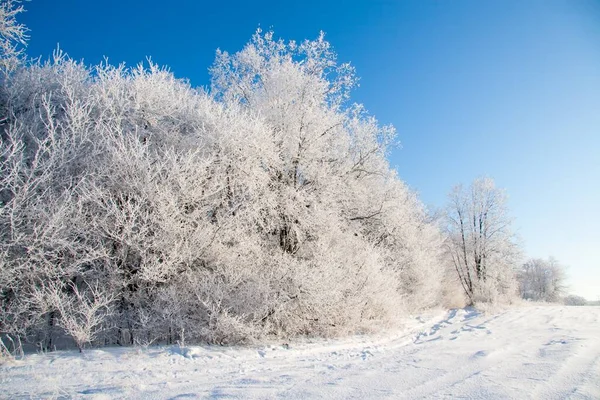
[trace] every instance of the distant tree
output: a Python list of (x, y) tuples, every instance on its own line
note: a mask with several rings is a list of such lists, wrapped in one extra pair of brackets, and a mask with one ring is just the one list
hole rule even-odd
[(519, 286), (520, 294), (522, 298), (535, 301), (540, 301), (555, 302), (559, 301), (566, 288), (565, 283), (566, 276), (564, 267), (555, 258), (551, 257), (547, 260), (541, 259), (530, 259), (524, 264), (518, 274)]
[(508, 299), (516, 293), (516, 283), (514, 268), (520, 257), (520, 252), (515, 240), (506, 206), (506, 197), (503, 191), (496, 187), (493, 180), (488, 178), (478, 178), (467, 189), (458, 184), (449, 195), (450, 200), (446, 211), (447, 245), (450, 256), (463, 288), (471, 303), (479, 301), (494, 301)]
[(587, 305), (594, 306), (600, 306), (600, 300), (595, 300), (597, 301), (589, 301), (588, 300)]
[(580, 296), (574, 295), (569, 295), (563, 298), (563, 302), (565, 305), (572, 306), (583, 306), (588, 305), (588, 301), (584, 298)]

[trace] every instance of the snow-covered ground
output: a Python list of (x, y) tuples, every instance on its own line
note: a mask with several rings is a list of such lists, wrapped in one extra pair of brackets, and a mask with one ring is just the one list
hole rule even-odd
[(471, 310), (456, 310), (416, 321), (402, 333), (376, 336), (361, 336), (337, 341), (325, 340), (245, 348), (199, 347), (112, 348), (86, 351), (82, 356), (76, 352), (36, 354), (0, 367), (0, 398), (38, 398), (42, 397), (111, 399), (116, 398), (172, 399), (179, 398), (375, 398), (566, 399), (600, 399), (600, 307), (537, 306), (510, 309), (494, 315), (484, 315)]

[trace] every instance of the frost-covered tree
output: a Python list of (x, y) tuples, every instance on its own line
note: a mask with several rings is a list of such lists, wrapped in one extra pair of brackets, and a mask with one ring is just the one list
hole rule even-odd
[(568, 295), (563, 298), (563, 302), (565, 305), (572, 306), (585, 306), (589, 304), (592, 305), (584, 297), (576, 295)]
[(565, 283), (566, 277), (565, 268), (554, 257), (550, 257), (546, 260), (542, 259), (530, 259), (522, 266), (518, 274), (520, 296), (525, 299), (536, 301), (556, 302), (560, 300), (566, 288)]
[(447, 243), (448, 252), (466, 294), (471, 302), (505, 300), (516, 294), (517, 283), (514, 271), (520, 257), (520, 252), (516, 243), (506, 205), (506, 197), (503, 191), (497, 188), (490, 178), (478, 178), (467, 188), (457, 185), (450, 194), (446, 214), (446, 224), (448, 236)]
[[(384, 257), (384, 264), (399, 274), (406, 274), (407, 278), (400, 284), (405, 290), (429, 294), (429, 299), (420, 304), (435, 302), (437, 291), (434, 286), (440, 281), (439, 252), (441, 239), (436, 229), (428, 223), (425, 209), (388, 166), (386, 155), (395, 138), (395, 130), (389, 126), (380, 127), (375, 119), (367, 114), (361, 105), (347, 104), (350, 92), (357, 80), (350, 64), (337, 64), (336, 56), (322, 33), (316, 40), (299, 43), (274, 40), (272, 31), (264, 34), (259, 30), (248, 45), (240, 52), (232, 55), (219, 51), (213, 70), (213, 93), (227, 104), (234, 104), (249, 112), (265, 116), (269, 130), (263, 139), (262, 168), (269, 171), (269, 187), (273, 201), (269, 209), (259, 211), (263, 215), (270, 215), (269, 220), (277, 225), (269, 229), (279, 238), (280, 246), (286, 252), (300, 258), (310, 254), (333, 232), (335, 243), (361, 241)], [(362, 262), (355, 258), (347, 267)]]
[(28, 29), (24, 25), (17, 22), (16, 16), (25, 10), (20, 0), (0, 0), (0, 71), (4, 74), (14, 69), (17, 65), (24, 52), (28, 37), (27, 33)]

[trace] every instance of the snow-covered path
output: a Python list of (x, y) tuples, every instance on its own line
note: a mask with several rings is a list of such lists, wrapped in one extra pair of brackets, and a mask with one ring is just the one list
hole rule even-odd
[(0, 397), (13, 398), (49, 397), (70, 398), (141, 398), (145, 399), (186, 398), (360, 398), (378, 398), (563, 399), (600, 399), (600, 307), (539, 306), (516, 308), (493, 315), (483, 315), (470, 310), (455, 310), (437, 317), (438, 322), (422, 322), (419, 330), (395, 335), (356, 337), (342, 340), (237, 349), (216, 347), (160, 348), (137, 349), (117, 348), (90, 350), (82, 356), (75, 352), (58, 352), (45, 355), (32, 355), (21, 361), (0, 367)]

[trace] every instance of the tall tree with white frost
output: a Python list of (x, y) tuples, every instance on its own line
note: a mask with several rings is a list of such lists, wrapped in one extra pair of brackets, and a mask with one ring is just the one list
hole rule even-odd
[(516, 294), (515, 268), (518, 264), (520, 254), (511, 225), (506, 206), (506, 194), (496, 187), (493, 180), (489, 178), (478, 178), (467, 188), (457, 185), (450, 194), (446, 214), (446, 224), (448, 236), (447, 249), (465, 292), (471, 302), (507, 300)]

